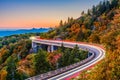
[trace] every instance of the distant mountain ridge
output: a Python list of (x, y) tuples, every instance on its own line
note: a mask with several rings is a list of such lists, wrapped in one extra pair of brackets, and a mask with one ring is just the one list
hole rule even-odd
[(25, 29), (11, 30), (3, 30), (5, 31), (1, 30), (0, 31), (0, 37), (8, 36), (12, 35), (19, 34), (31, 33), (35, 33), (39, 32), (40, 33), (47, 32), (51, 29), (49, 28), (43, 28), (35, 29), (37, 28), (33, 28), (31, 29)]

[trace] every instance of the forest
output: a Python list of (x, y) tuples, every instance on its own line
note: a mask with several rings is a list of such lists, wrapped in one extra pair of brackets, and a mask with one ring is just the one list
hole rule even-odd
[[(0, 38), (0, 80), (13, 80), (11, 79), (19, 80), (23, 80), (31, 76), (33, 76), (37, 74), (43, 73), (72, 64), (87, 58), (88, 51), (79, 50), (77, 46), (77, 45), (72, 49), (65, 48), (61, 44), (61, 46), (58, 50), (53, 52), (54, 53), (49, 53), (45, 51), (40, 49), (37, 53), (33, 53), (31, 49), (31, 42), (29, 38), (31, 36), (39, 36), (42, 38), (52, 39), (56, 39), (61, 38), (59, 39), (65, 40), (81, 42), (94, 43), (102, 45), (105, 47), (106, 54), (105, 59), (104, 59), (98, 64), (88, 72), (89, 71), (83, 71), (78, 77), (73, 79), (74, 80), (119, 80), (120, 78), (120, 28), (120, 0), (103, 0), (105, 1), (101, 1), (98, 5), (94, 6), (86, 12), (81, 12), (81, 16), (76, 19), (75, 19), (68, 17), (68, 20), (64, 22), (61, 20), (59, 24), (56, 28), (52, 29), (46, 33), (27, 34), (19, 35), (15, 35), (2, 38)], [(37, 63), (42, 63), (38, 65), (37, 64)]]
[(87, 13), (83, 12), (85, 11), (82, 12), (80, 17), (76, 19), (75, 19), (68, 17), (68, 20), (64, 22), (61, 20), (59, 25), (56, 29), (52, 30), (47, 33), (41, 35), (42, 38), (55, 39), (60, 38), (64, 40), (76, 41), (92, 43), (96, 43), (104, 46), (106, 51), (106, 57), (97, 65), (91, 70), (89, 72), (85, 71), (76, 78), (74, 79), (77, 80), (119, 80), (120, 78), (120, 62), (119, 64), (120, 58), (120, 0), (103, 0), (105, 1), (101, 1), (98, 5), (92, 7), (92, 9), (88, 9)]
[(29, 33), (31, 34), (26, 34), (14, 35), (5, 37), (0, 39), (2, 46), (1, 44), (0, 53), (0, 80), (23, 80), (32, 76), (34, 76), (38, 74), (46, 73), (46, 72), (50, 71), (67, 66), (85, 59), (88, 57), (88, 51), (80, 50), (79, 51), (79, 47), (76, 45), (73, 49), (67, 48), (66, 49), (63, 45), (53, 52), (48, 52), (43, 49), (38, 49), (38, 51), (36, 52), (33, 51), (31, 47), (32, 43), (29, 37), (34, 36), (36, 36), (41, 34), (43, 33)]

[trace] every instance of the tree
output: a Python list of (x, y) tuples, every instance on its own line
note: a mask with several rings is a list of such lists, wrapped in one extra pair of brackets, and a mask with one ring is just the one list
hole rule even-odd
[(96, 7), (94, 6), (93, 5), (92, 12), (93, 15), (96, 14)]
[(7, 74), (8, 74), (6, 70), (1, 70), (0, 73), (0, 80), (6, 80), (6, 78)]
[(70, 24), (74, 21), (73, 17), (69, 18), (71, 17), (68, 17), (68, 24)]
[(91, 14), (90, 9), (88, 9), (87, 13), (90, 17)]
[(77, 59), (79, 57), (78, 52), (79, 54), (79, 49), (78, 45), (75, 45), (75, 46), (72, 51), (72, 52), (75, 56)]
[(111, 8), (117, 7), (119, 0), (111, 0)]
[(106, 1), (106, 11), (107, 13), (110, 9), (110, 2), (108, 1)]
[(61, 20), (59, 24), (60, 27), (64, 26), (63, 25), (63, 21)]
[[(69, 59), (68, 62), (70, 64), (76, 63), (78, 61), (77, 59), (78, 59), (79, 55), (78, 53), (79, 53), (79, 47), (76, 45), (71, 52), (70, 56), (69, 56)], [(77, 58), (77, 59), (76, 59)], [(76, 61), (77, 60), (77, 61)]]
[(48, 53), (47, 58), (49, 62), (49, 64), (50, 64), (52, 69), (57, 69), (59, 67), (59, 63), (58, 62), (61, 57), (61, 53), (60, 53), (56, 51)]
[(89, 41), (92, 42), (96, 43), (100, 43), (100, 39), (98, 35), (97, 34), (93, 34), (89, 37)]
[(74, 58), (74, 54), (75, 53), (71, 52), (69, 57), (68, 62), (69, 65), (74, 63), (74, 60), (73, 62)]
[(62, 57), (58, 60), (59, 66), (59, 67), (63, 67), (64, 66), (63, 63), (63, 58), (64, 60), (63, 56), (66, 50), (66, 48), (65, 48), (63, 43), (62, 43), (60, 48), (58, 49), (58, 53), (59, 51), (62, 55)]
[(61, 60), (62, 58), (62, 63), (59, 63), (63, 65), (62, 67), (69, 65), (68, 62), (70, 54), (71, 56), (71, 51), (68, 47), (67, 50), (66, 48), (63, 54)]
[(68, 17), (68, 23), (70, 23), (70, 17)]
[(10, 59), (9, 60), (7, 64), (7, 72), (8, 72), (7, 76), (7, 80), (13, 80), (17, 79), (16, 76), (17, 75), (16, 71), (17, 73), (16, 69), (15, 58), (16, 57), (12, 56), (8, 58)]
[(60, 52), (63, 53), (64, 53), (65, 50), (64, 43), (62, 43), (59, 49)]
[(84, 15), (84, 11), (82, 11), (81, 13), (82, 17)]
[(35, 64), (36, 74), (39, 74), (44, 73), (48, 71), (49, 71), (50, 67), (50, 66), (47, 60), (47, 53), (44, 51), (40, 49), (36, 55), (35, 56), (35, 61), (34, 66)]
[(4, 62), (10, 54), (9, 49), (8, 50), (6, 46), (4, 46), (4, 47), (0, 49), (0, 59), (1, 57), (0, 61), (1, 59), (0, 64)]

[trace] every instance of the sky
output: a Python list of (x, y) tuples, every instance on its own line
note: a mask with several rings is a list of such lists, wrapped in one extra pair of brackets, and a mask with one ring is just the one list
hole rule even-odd
[(28, 28), (33, 28), (50, 27), (54, 27), (58, 25), (60, 21), (61, 20), (65, 21), (69, 17), (73, 17), (74, 19), (80, 17), (80, 15), (83, 10), (86, 11), (91, 8), (93, 7), (91, 6), (98, 4), (98, 3), (103, 0), (0, 0), (0, 29), (7, 29)]

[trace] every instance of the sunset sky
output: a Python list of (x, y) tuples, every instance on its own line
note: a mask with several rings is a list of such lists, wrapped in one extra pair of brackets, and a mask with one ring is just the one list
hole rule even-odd
[(49, 27), (53, 27), (57, 25), (58, 25), (59, 21), (62, 20), (64, 21), (67, 20), (68, 17), (78, 18), (83, 10), (85, 11), (89, 8), (92, 8), (92, 6), (97, 4), (102, 0), (0, 0), (0, 29), (8, 29), (27, 28), (32, 28)]

